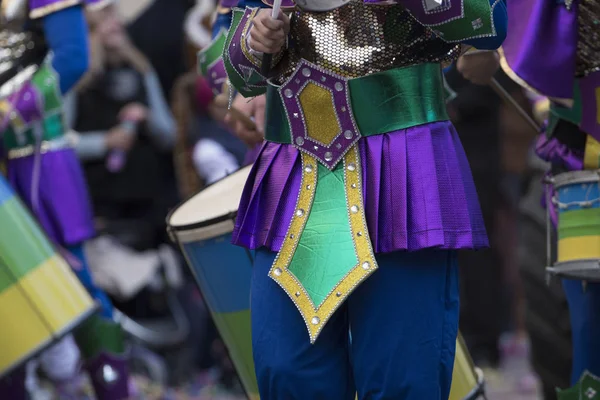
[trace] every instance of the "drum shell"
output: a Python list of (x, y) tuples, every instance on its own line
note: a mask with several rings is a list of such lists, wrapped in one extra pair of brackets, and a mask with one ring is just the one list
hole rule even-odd
[(600, 279), (600, 175), (598, 171), (575, 171), (554, 176), (555, 201), (558, 213), (557, 231), (558, 235), (557, 250), (557, 262), (549, 271), (568, 278), (591, 280), (595, 281)]
[(484, 396), (484, 388), (483, 375), (481, 371), (476, 369), (474, 366), (465, 343), (460, 334), (456, 342), (456, 352), (453, 371), (452, 383), (449, 400), (474, 400)]
[(4, 376), (62, 336), (72, 330), (95, 311), (96, 305), (63, 258), (58, 255), (29, 213), (15, 195), (4, 179), (0, 176), (0, 219), (2, 226), (0, 230), (0, 318), (2, 325), (0, 332), (0, 377)]
[[(197, 284), (210, 311), (216, 326), (225, 344), (237, 372), (248, 395), (251, 400), (259, 399), (257, 383), (254, 368), (252, 352), (250, 310), (250, 287), (253, 258), (252, 254), (246, 249), (231, 244), (231, 230), (219, 234), (215, 237), (190, 242), (190, 232), (181, 231), (172, 233), (176, 236), (182, 251), (195, 278)], [(233, 221), (228, 223), (233, 227)]]

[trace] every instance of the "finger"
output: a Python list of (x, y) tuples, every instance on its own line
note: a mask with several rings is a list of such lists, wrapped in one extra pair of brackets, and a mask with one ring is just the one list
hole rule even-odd
[(262, 46), (264, 48), (272, 48), (275, 43), (275, 40), (268, 37), (258, 32), (252, 31), (251, 32), (250, 36), (251, 38), (251, 44), (253, 49), (257, 51), (259, 51), (258, 46)]
[[(275, 30), (270, 29), (267, 27), (263, 25), (258, 25), (257, 24), (256, 29), (251, 29), (251, 34), (253, 30), (255, 33), (259, 33), (262, 36), (266, 38), (274, 40), (277, 39), (285, 37), (285, 33), (283, 28)], [(282, 21), (278, 21), (276, 22), (280, 22)]]
[(284, 22), (282, 20), (278, 19), (273, 19), (272, 17), (268, 17), (261, 21), (263, 23), (264, 27), (272, 31), (276, 31), (283, 30), (284, 26)]

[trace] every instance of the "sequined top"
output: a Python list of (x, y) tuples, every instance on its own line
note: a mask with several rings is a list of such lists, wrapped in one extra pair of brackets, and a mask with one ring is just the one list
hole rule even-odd
[(292, 15), (290, 33), (290, 41), (287, 53), (277, 68), (278, 81), (282, 82), (292, 74), (298, 62), (301, 58), (342, 76), (354, 78), (391, 69), (427, 62), (441, 63), (453, 61), (459, 54), (460, 46), (442, 41), (429, 29), (420, 24), (400, 5), (369, 5), (360, 0), (353, 0), (347, 4), (332, 11), (318, 13), (299, 10)]
[(593, 72), (600, 71), (600, 1), (596, 0), (582, 0), (578, 6), (578, 43), (577, 50), (576, 77), (584, 77)]

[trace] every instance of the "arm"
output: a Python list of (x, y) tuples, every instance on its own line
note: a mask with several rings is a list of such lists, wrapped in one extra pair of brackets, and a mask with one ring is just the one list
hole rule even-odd
[[(253, 2), (247, 1), (245, 10), (234, 9), (231, 26), (228, 32), (224, 47), (223, 58), (228, 77), (231, 84), (243, 97), (253, 97), (266, 93), (267, 78), (261, 74), (262, 58), (262, 51), (274, 53), (271, 67), (275, 66), (281, 59), (284, 53), (285, 45), (279, 46), (280, 40), (285, 39), (280, 36), (273, 36), (266, 40), (271, 43), (278, 43), (271, 49), (263, 50), (264, 44), (254, 39), (268, 31), (270, 35), (276, 35), (285, 34), (289, 25), (289, 19), (282, 11), (277, 20), (263, 17), (268, 13), (261, 14), (259, 11), (267, 6), (255, 0)], [(284, 2), (281, 7), (288, 7), (290, 2)], [(252, 46), (249, 42), (252, 35)]]
[[(78, 133), (75, 146), (75, 150), (79, 158), (83, 161), (99, 160), (105, 157), (108, 150), (106, 144), (106, 136), (107, 132), (103, 131), (90, 131), (92, 132)], [(75, 93), (71, 93), (65, 97), (63, 105), (65, 121), (67, 127), (72, 128), (74, 125), (77, 118), (77, 98)]]
[(53, 54), (52, 62), (52, 66), (59, 78), (61, 93), (65, 93), (75, 85), (87, 70), (88, 64), (87, 28), (83, 12), (81, 6), (75, 6), (47, 15), (43, 19), (43, 24), (45, 36), (49, 47)]
[(159, 148), (164, 149), (169, 149), (173, 147), (175, 143), (175, 136), (176, 128), (175, 123), (169, 108), (164, 98), (158, 77), (154, 71), (144, 74), (144, 85), (146, 90), (149, 110), (147, 124), (152, 139)]

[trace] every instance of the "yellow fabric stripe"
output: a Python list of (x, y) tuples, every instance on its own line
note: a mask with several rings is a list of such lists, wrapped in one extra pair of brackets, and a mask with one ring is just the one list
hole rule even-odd
[(3, 291), (0, 295), (0, 320), (2, 324), (0, 331), (0, 374), (6, 369), (27, 357), (50, 342), (54, 335), (62, 334), (93, 308), (94, 304), (91, 298), (64, 261), (58, 255), (47, 260), (20, 280), (17, 284)]
[(585, 259), (600, 259), (600, 235), (596, 235), (594, 236), (586, 236), (565, 238), (558, 241), (558, 262), (571, 261)]
[[(587, 135), (584, 157), (584, 169), (596, 169), (600, 168), (600, 143), (591, 136)], [(600, 98), (599, 100), (599, 108), (600, 106)]]
[(476, 388), (478, 383), (473, 364), (465, 344), (459, 333), (456, 342), (456, 350), (451, 389), (449, 399), (452, 400), (463, 400)]

